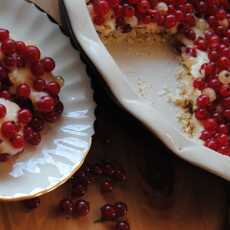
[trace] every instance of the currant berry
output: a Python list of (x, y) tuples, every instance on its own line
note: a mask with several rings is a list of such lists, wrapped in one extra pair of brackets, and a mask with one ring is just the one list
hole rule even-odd
[(19, 135), (17, 135), (11, 139), (11, 143), (14, 148), (18, 148), (19, 149), (24, 148), (25, 142), (23, 136), (18, 134)]
[(2, 66), (0, 66), (0, 81), (3, 81), (7, 79), (7, 74), (8, 76), (7, 70)]
[(4, 90), (0, 92), (0, 98), (5, 98), (3, 99), (10, 100), (11, 98), (11, 94), (6, 90)]
[(48, 57), (46, 57), (40, 61), (42, 62), (42, 63), (45, 71), (48, 72), (52, 72), (55, 68), (55, 62), (52, 58)]
[(4, 66), (9, 70), (11, 70), (17, 67), (17, 56), (14, 54), (10, 55), (9, 55), (4, 58), (3, 63), (4, 61)]
[(116, 214), (116, 218), (122, 218), (126, 216), (128, 209), (127, 205), (125, 203), (121, 202), (116, 202), (114, 206), (115, 206)]
[(23, 131), (24, 137), (26, 141), (32, 138), (33, 136), (34, 131), (33, 130), (31, 127), (27, 126), (26, 126)]
[(40, 76), (44, 74), (45, 72), (45, 70), (42, 62), (38, 61), (40, 62), (36, 62), (32, 64), (31, 65), (31, 69), (32, 73), (36, 76)]
[(89, 213), (90, 209), (90, 205), (88, 201), (82, 200), (78, 200), (74, 205), (74, 212), (75, 212), (77, 216), (87, 216)]
[(45, 96), (43, 97), (38, 101), (36, 105), (37, 105), (37, 109), (41, 112), (48, 113), (46, 112), (51, 112), (54, 108), (55, 105), (54, 100), (52, 97), (48, 96)]
[(40, 59), (41, 54), (39, 49), (37, 47), (33, 46), (27, 46), (26, 48), (25, 57), (28, 63), (31, 63), (38, 62)]
[(7, 110), (5, 106), (1, 104), (0, 105), (0, 119), (4, 118), (7, 112)]
[(20, 41), (16, 41), (16, 51), (19, 55), (24, 56), (26, 52), (26, 44), (24, 42)]
[(76, 183), (72, 185), (72, 193), (73, 197), (81, 197), (85, 195), (87, 191), (87, 187), (83, 185), (80, 183)]
[(1, 28), (0, 29), (0, 42), (4, 42), (4, 41), (9, 39), (9, 31), (5, 29)]
[(94, 9), (97, 15), (99, 15), (103, 17), (109, 12), (110, 8), (109, 3), (105, 0), (99, 0), (97, 1), (96, 1), (94, 5)]
[(145, 13), (150, 9), (150, 4), (148, 0), (140, 0), (138, 4), (137, 5), (137, 9), (139, 12), (144, 14)]
[(33, 86), (36, 91), (44, 91), (46, 87), (46, 83), (45, 80), (41, 79), (36, 79), (35, 81), (34, 79)]
[(31, 114), (30, 110), (26, 109), (21, 109), (18, 113), (18, 118), (19, 122), (23, 123), (24, 124), (28, 124), (32, 119), (32, 112)]
[(45, 125), (44, 121), (45, 120), (41, 118), (43, 117), (38, 116), (34, 116), (32, 120), (29, 125), (30, 125), (30, 126), (34, 131), (39, 132), (43, 130), (44, 128), (44, 123)]
[(1, 129), (2, 134), (6, 137), (9, 138), (13, 138), (16, 134), (18, 130), (17, 131), (17, 127), (14, 122), (8, 121), (7, 121), (3, 123)]
[(20, 84), (17, 88), (17, 96), (27, 98), (30, 96), (31, 91), (29, 85), (28, 85), (24, 83), (25, 84)]
[(108, 204), (104, 205), (101, 209), (101, 215), (102, 219), (107, 220), (114, 220), (116, 217), (116, 210), (114, 206), (110, 204)]
[(129, 226), (128, 222), (124, 221), (119, 221), (116, 223), (115, 230), (130, 230), (130, 226)]
[(14, 40), (10, 39), (6, 40), (3, 42), (1, 47), (2, 51), (5, 55), (9, 55), (13, 54), (16, 50), (16, 44)]
[(27, 139), (27, 142), (32, 145), (38, 145), (41, 141), (41, 136), (39, 132), (37, 132), (33, 131), (32, 136), (31, 134), (30, 138)]
[(193, 87), (197, 89), (202, 90), (205, 88), (206, 84), (204, 80), (200, 78), (198, 78), (194, 80), (193, 83)]
[(176, 22), (176, 17), (173, 15), (167, 15), (165, 19), (165, 24), (168, 29), (173, 28), (175, 25), (176, 27), (177, 20)]
[(196, 102), (199, 107), (205, 107), (209, 105), (210, 101), (209, 97), (206, 95), (201, 95), (197, 98)]
[(207, 119), (203, 121), (204, 128), (208, 131), (215, 131), (217, 129), (218, 125), (216, 121), (214, 120), (216, 119), (210, 118)]
[(73, 211), (74, 204), (72, 200), (68, 199), (64, 199), (60, 201), (59, 205), (59, 209), (63, 214), (68, 216), (72, 215)]
[(113, 189), (112, 181), (108, 179), (104, 181), (101, 183), (100, 189), (101, 187), (101, 192), (104, 193), (111, 192)]

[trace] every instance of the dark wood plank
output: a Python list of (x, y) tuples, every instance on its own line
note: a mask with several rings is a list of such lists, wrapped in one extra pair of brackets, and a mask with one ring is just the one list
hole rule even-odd
[[(95, 125), (96, 131), (92, 148), (88, 157), (88, 161), (97, 161), (103, 159), (108, 159), (120, 162), (126, 168), (128, 176), (128, 181), (126, 185), (121, 187), (115, 187), (113, 193), (105, 196), (99, 192), (98, 184), (94, 184), (90, 187), (85, 199), (89, 200), (91, 204), (91, 211), (89, 216), (85, 218), (75, 218), (67, 220), (57, 214), (56, 209), (57, 204), (60, 199), (68, 195), (68, 186), (66, 185), (46, 195), (41, 198), (42, 202), (41, 207), (31, 212), (26, 211), (20, 203), (5, 203), (0, 205), (0, 230), (10, 230), (14, 229), (21, 230), (33, 229), (66, 230), (80, 229), (89, 230), (97, 230), (110, 229), (108, 224), (94, 223), (94, 220), (98, 219), (100, 206), (107, 202), (112, 202), (121, 200), (127, 202), (129, 207), (128, 217), (133, 230), (176, 230), (180, 229), (193, 230), (214, 230), (227, 229), (224, 225), (227, 205), (227, 201), (225, 188), (226, 182), (187, 163), (177, 158), (171, 153), (155, 138), (136, 121), (117, 107), (104, 92), (100, 84), (94, 80), (94, 87), (97, 92), (95, 96), (98, 106), (96, 113), (97, 121)], [(47, 10), (54, 18), (58, 19), (58, 11), (57, 0), (34, 0), (43, 8)]]

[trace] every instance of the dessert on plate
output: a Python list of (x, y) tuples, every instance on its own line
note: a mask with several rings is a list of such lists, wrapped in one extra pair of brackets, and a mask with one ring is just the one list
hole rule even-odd
[(180, 82), (180, 98), (176, 99), (175, 103), (183, 108), (183, 112), (180, 118), (186, 131), (193, 135), (198, 129), (198, 137), (207, 147), (225, 155), (230, 156), (230, 2), (227, 0), (204, 0), (200, 1), (194, 0), (86, 0), (89, 12), (95, 25), (97, 31), (104, 42), (112, 39), (116, 40), (145, 39), (155, 39), (156, 34), (163, 40), (175, 45), (180, 54), (180, 58), (182, 66), (182, 70), (177, 78)]
[(53, 59), (49, 57), (42, 58), (40, 50), (36, 46), (27, 44), (21, 41), (16, 41), (10, 38), (10, 35), (8, 30), (0, 28), (0, 161), (5, 161), (12, 156), (22, 152), (27, 144), (37, 146), (41, 141), (41, 132), (47, 123), (52, 123), (56, 122), (63, 112), (63, 105), (58, 96), (60, 92), (63, 82), (61, 78), (55, 76), (52, 72), (55, 67), (55, 63)]

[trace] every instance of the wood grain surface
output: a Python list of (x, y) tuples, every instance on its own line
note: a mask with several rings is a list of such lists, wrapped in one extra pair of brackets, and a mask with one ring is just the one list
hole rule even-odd
[[(95, 125), (96, 131), (91, 152), (88, 160), (97, 161), (101, 159), (111, 159), (122, 163), (127, 170), (128, 177), (128, 181), (126, 185), (121, 187), (116, 187), (110, 195), (102, 195), (99, 191), (98, 184), (91, 185), (85, 199), (89, 200), (91, 205), (91, 211), (89, 216), (85, 218), (76, 218), (66, 219), (56, 214), (56, 207), (59, 200), (64, 197), (68, 196), (68, 186), (65, 185), (55, 191), (41, 197), (41, 206), (37, 209), (31, 212), (24, 209), (21, 203), (2, 203), (0, 206), (0, 230), (64, 230), (73, 230), (77, 229), (88, 230), (101, 230), (112, 229), (111, 223), (93, 223), (99, 216), (99, 209), (105, 202), (123, 201), (127, 202), (129, 208), (128, 215), (128, 219), (133, 230), (225, 230), (229, 229), (226, 223), (227, 201), (226, 182), (191, 165), (177, 158), (171, 153), (157, 140), (150, 134), (136, 121), (118, 108), (109, 98), (104, 92), (97, 80), (93, 78), (93, 86), (95, 90), (95, 98), (98, 105), (96, 113), (97, 121)], [(57, 0), (34, 0), (37, 4), (51, 15), (59, 22), (58, 4)]]

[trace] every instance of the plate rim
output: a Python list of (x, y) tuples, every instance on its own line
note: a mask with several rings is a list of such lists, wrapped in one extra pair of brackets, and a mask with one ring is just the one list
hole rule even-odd
[[(191, 139), (187, 138), (179, 132), (177, 130), (178, 137), (174, 139), (171, 135), (155, 129), (154, 124), (148, 124), (154, 120), (147, 114), (142, 114), (138, 111), (137, 104), (141, 108), (147, 109), (148, 112), (157, 111), (146, 106), (141, 107), (141, 100), (136, 100), (132, 98), (128, 92), (127, 95), (122, 94), (125, 98), (128, 94), (129, 100), (123, 99), (115, 90), (119, 90), (117, 81), (106, 75), (108, 73), (107, 69), (103, 69), (95, 57), (96, 55), (96, 51), (92, 52), (92, 50), (88, 47), (95, 44), (96, 48), (104, 53), (104, 57), (108, 57), (112, 59), (106, 50), (95, 30), (88, 13), (88, 15), (83, 11), (77, 19), (80, 20), (83, 16), (85, 21), (77, 26), (76, 14), (73, 9), (72, 4), (78, 4), (77, 7), (85, 7), (83, 1), (85, 0), (79, 0), (79, 4), (71, 0), (59, 0), (59, 6), (62, 22), (69, 35), (77, 48), (85, 57), (83, 60), (87, 66), (97, 70), (99, 78), (106, 86), (117, 104), (140, 121), (143, 125), (155, 135), (175, 154), (182, 159), (187, 161), (192, 164), (205, 170), (230, 182), (230, 174), (229, 170), (230, 166), (230, 161), (229, 157), (218, 154), (214, 151), (194, 143)], [(88, 23), (89, 28), (87, 30), (84, 23)], [(207, 151), (209, 155), (209, 159), (204, 155)], [(178, 139), (182, 136), (184, 137), (179, 141), (180, 143), (178, 146)], [(164, 129), (166, 125), (162, 123), (162, 119), (160, 119)], [(176, 130), (170, 130), (174, 135)], [(80, 33), (76, 35), (76, 30)], [(120, 80), (124, 82), (124, 79), (118, 79)], [(113, 75), (119, 74), (116, 68), (117, 73)], [(109, 62), (114, 66), (114, 63)], [(73, 22), (73, 16), (75, 20)], [(112, 85), (111, 83), (115, 84), (117, 85)]]
[(48, 193), (56, 189), (67, 182), (82, 166), (85, 161), (86, 158), (91, 148), (92, 144), (92, 137), (91, 137), (89, 145), (89, 147), (85, 153), (84, 156), (81, 161), (71, 172), (68, 177), (63, 177), (64, 179), (59, 181), (57, 184), (53, 185), (52, 185), (41, 191), (37, 191), (28, 195), (7, 196), (0, 196), (0, 201), (3, 202), (11, 202), (27, 200), (28, 199), (32, 199), (36, 197), (39, 197)]
[[(44, 195), (56, 189), (67, 182), (82, 166), (92, 146), (92, 142), (94, 134), (96, 133), (93, 133), (90, 138), (88, 148), (84, 151), (84, 155), (78, 165), (72, 169), (72, 170), (67, 177), (63, 176), (62, 178), (64, 178), (54, 185), (49, 185), (51, 186), (46, 187), (46, 189), (40, 189), (40, 191), (36, 191), (28, 194), (21, 194), (14, 196), (4, 196), (0, 195), (0, 201), (3, 202), (10, 202), (21, 201), (25, 200), (30, 199)], [(77, 48), (76, 47), (72, 40), (68, 35), (53, 17), (49, 14), (36, 3), (31, 1), (32, 0), (22, 0), (28, 4), (32, 4), (35, 8), (35, 9), (39, 11), (47, 17), (49, 21), (59, 28), (60, 33), (64, 33), (62, 34), (69, 39), (70, 43), (71, 46), (75, 49)], [(94, 130), (94, 127), (96, 119), (95, 112), (97, 105), (94, 99), (93, 100), (94, 91), (92, 87), (90, 81), (90, 86), (93, 92), (92, 93), (92, 100), (94, 104), (94, 110), (93, 114), (94, 116), (94, 120), (92, 125)], [(79, 59), (82, 61), (82, 58)]]

